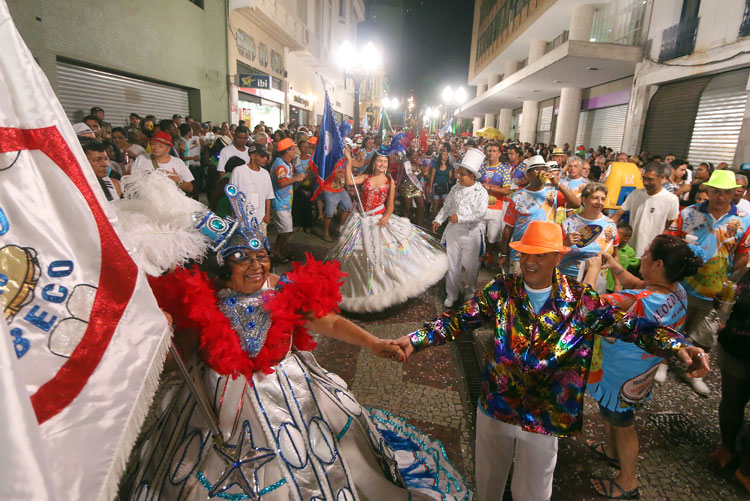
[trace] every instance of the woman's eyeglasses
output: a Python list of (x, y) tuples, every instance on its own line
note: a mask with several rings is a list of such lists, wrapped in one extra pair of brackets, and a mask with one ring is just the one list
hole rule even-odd
[(245, 267), (255, 263), (263, 265), (270, 262), (270, 256), (266, 254), (261, 254), (254, 257), (248, 256), (241, 257), (243, 258), (229, 260), (230, 263), (238, 266)]

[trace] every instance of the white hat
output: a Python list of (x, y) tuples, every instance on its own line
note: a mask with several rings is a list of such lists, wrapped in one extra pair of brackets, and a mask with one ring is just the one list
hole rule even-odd
[(462, 159), (455, 165), (465, 168), (473, 173), (478, 177), (480, 176), (480, 169), (486, 155), (480, 150), (476, 148), (468, 148)]
[(559, 164), (555, 161), (547, 161), (546, 164), (549, 170), (553, 170), (558, 169), (559, 171), (560, 167)]
[(81, 122), (82, 123), (77, 123), (73, 125), (74, 132), (78, 135), (88, 134), (92, 134), (94, 133), (92, 129), (85, 123)]
[(529, 170), (533, 168), (542, 167), (549, 168), (548, 164), (545, 161), (543, 157), (539, 155), (535, 155), (524, 161), (525, 168), (524, 166), (524, 173)]
[(345, 137), (344, 140), (345, 145), (348, 146), (353, 147), (354, 144), (351, 138), (347, 137)]

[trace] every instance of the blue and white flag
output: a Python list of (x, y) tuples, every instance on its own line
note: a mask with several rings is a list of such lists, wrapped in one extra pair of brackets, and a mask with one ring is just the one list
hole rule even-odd
[(451, 119), (446, 122), (446, 124), (439, 130), (438, 135), (441, 137), (445, 135), (447, 133), (452, 131), (452, 119)]
[(311, 159), (310, 160), (310, 166), (316, 177), (317, 183), (317, 187), (312, 197), (313, 201), (318, 196), (324, 185), (331, 175), (345, 160), (343, 152), (343, 143), (327, 91), (325, 97), (325, 105), (320, 130), (320, 135)]

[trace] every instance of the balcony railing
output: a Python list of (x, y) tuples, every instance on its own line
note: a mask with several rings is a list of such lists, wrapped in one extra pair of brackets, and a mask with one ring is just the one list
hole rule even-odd
[(695, 48), (696, 37), (699, 21), (698, 17), (685, 19), (680, 23), (664, 30), (662, 37), (662, 44), (658, 62), (662, 62), (691, 54)]
[(569, 31), (565, 30), (559, 35), (554, 39), (546, 44), (545, 50), (545, 54), (551, 51), (567, 42), (569, 35)]
[(746, 3), (742, 22), (740, 28), (738, 37), (740, 38), (750, 36), (750, 0), (746, 0)]
[(481, 61), (493, 51), (491, 51), (499, 41), (508, 39), (518, 25), (534, 11), (541, 0), (504, 0), (497, 2), (487, 0), (479, 7), (485, 6), (488, 13), (494, 11), (494, 15), (480, 22), (480, 34), (477, 40), (476, 54), (475, 55), (477, 62)]

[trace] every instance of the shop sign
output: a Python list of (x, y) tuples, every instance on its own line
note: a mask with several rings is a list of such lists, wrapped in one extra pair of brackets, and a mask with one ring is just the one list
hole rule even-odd
[(244, 87), (260, 89), (271, 89), (271, 76), (267, 75), (247, 74), (239, 74), (239, 86)]
[(290, 104), (295, 107), (302, 108), (308, 110), (312, 110), (312, 96), (304, 94), (291, 90), (290, 89), (288, 95)]
[(282, 91), (275, 89), (268, 89), (254, 88), (244, 87), (240, 86), (239, 90), (245, 93), (257, 96), (277, 103), (284, 104), (284, 94)]

